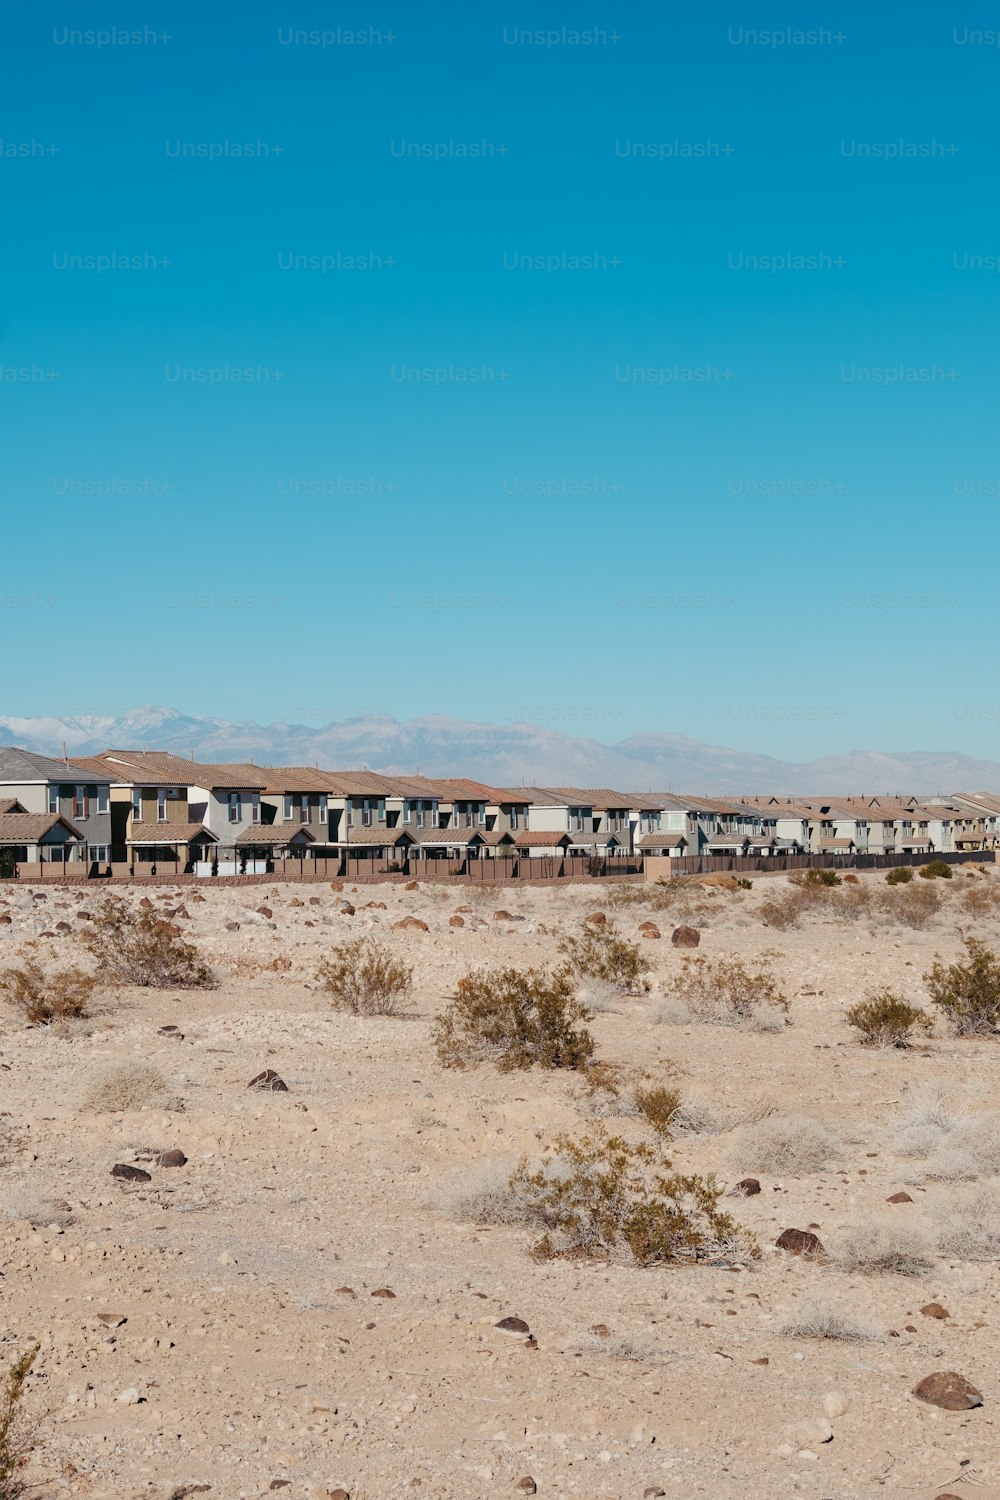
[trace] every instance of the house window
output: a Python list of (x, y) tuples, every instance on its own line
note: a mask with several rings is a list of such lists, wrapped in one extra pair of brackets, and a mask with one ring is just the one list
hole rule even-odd
[(283, 821), (291, 821), (293, 816), (293, 797), (289, 794), (285, 794), (283, 798)]
[(668, 812), (667, 817), (667, 829), (683, 831), (685, 824), (685, 816), (683, 812)]
[(485, 825), (486, 821), (486, 805), (481, 803), (482, 804), (478, 804), (478, 823), (481, 825)]
[(319, 818), (324, 821), (328, 818), (328, 796), (322, 793), (319, 798)]
[(302, 794), (300, 804), (300, 816), (299, 820), (301, 824), (307, 824), (310, 820), (310, 797), (306, 794)]
[(89, 845), (88, 851), (90, 862), (103, 863), (108, 863), (108, 846), (104, 845)]
[(157, 821), (163, 823), (167, 821), (167, 793), (165, 788), (157, 788)]
[(511, 829), (517, 829), (520, 825), (520, 821), (519, 812), (517, 807), (511, 807), (509, 815), (509, 823)]
[(253, 793), (251, 799), (251, 820), (255, 825), (260, 823), (260, 793)]
[(362, 826), (367, 827), (371, 827), (374, 820), (373, 809), (370, 801), (366, 799), (362, 805)]
[(88, 800), (85, 786), (78, 785), (74, 787), (73, 816), (77, 818), (85, 818), (88, 814)]
[(138, 788), (132, 791), (132, 818), (133, 822), (143, 822), (141, 791)]
[(109, 788), (106, 786), (99, 786), (97, 792), (97, 810), (98, 814), (107, 814), (109, 810)]
[(406, 824), (410, 823), (411, 819), (411, 815), (412, 803), (408, 800), (404, 802), (402, 822)]
[(228, 796), (228, 820), (230, 824), (238, 824), (242, 819), (242, 813), (241, 798), (239, 792), (231, 792)]
[(48, 789), (48, 812), (51, 814), (58, 814), (60, 806), (59, 793), (59, 787), (51, 784)]

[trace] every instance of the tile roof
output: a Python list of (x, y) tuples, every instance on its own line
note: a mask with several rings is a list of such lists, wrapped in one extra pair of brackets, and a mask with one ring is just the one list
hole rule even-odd
[(70, 831), (71, 839), (66, 841), (84, 841), (84, 836), (80, 829), (60, 814), (42, 814), (9, 812), (0, 816), (0, 844), (16, 844), (37, 842), (56, 825), (62, 824)]
[(548, 831), (538, 830), (528, 830), (524, 831), (516, 831), (512, 834), (515, 848), (557, 847), (561, 844), (569, 845), (571, 841), (569, 835), (555, 830)]
[(636, 846), (639, 850), (666, 847), (675, 847), (686, 846), (689, 842), (683, 832), (671, 831), (644, 834), (637, 842)]
[(627, 795), (607, 788), (556, 787), (544, 789), (567, 799), (569, 806), (589, 806), (596, 809), (604, 810), (609, 809), (626, 810), (643, 805), (634, 799), (642, 794)]
[(331, 793), (331, 773), (309, 766), (287, 766), (266, 767), (262, 766), (255, 769), (265, 778), (264, 795), (280, 795), (288, 793), (316, 792), (322, 794)]
[(419, 832), (416, 836), (416, 842), (420, 845), (456, 846), (488, 841), (486, 833), (475, 828), (464, 828), (442, 829), (438, 828)]
[(857, 846), (855, 841), (850, 838), (839, 837), (821, 840), (819, 846), (820, 852), (825, 851), (848, 850)]
[(10, 813), (24, 813), (26, 810), (20, 802), (15, 798), (10, 798), (6, 799), (0, 799), (0, 815)]
[(394, 847), (405, 841), (412, 844), (415, 838), (407, 830), (396, 827), (391, 829), (351, 828), (346, 829), (346, 836), (333, 841), (337, 846), (344, 845), (368, 847)]
[(237, 836), (236, 845), (273, 846), (289, 845), (297, 841), (312, 843), (317, 840), (309, 828), (303, 825), (296, 826), (271, 824), (272, 825), (255, 825), (243, 831)]
[[(57, 782), (64, 783), (80, 780), (77, 762), (53, 759), (13, 746), (0, 746), (0, 783), (35, 782)], [(97, 775), (96, 780), (110, 779), (103, 775)]]
[(126, 839), (126, 845), (168, 846), (202, 840), (218, 842), (217, 836), (200, 823), (181, 822), (149, 824), (133, 823), (131, 833)]
[(90, 764), (102, 763), (110, 776), (117, 776), (124, 783), (147, 785), (181, 785), (220, 789), (263, 789), (265, 778), (258, 767), (197, 762), (168, 752), (159, 751), (111, 749), (89, 759)]

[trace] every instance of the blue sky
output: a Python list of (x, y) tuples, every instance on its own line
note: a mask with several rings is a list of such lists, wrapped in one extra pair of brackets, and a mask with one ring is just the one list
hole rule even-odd
[(944, 749), (996, 756), (1000, 695), (994, 686), (1000, 375), (996, 353), (1000, 242), (996, 193), (1000, 59), (989, 6), (873, 15), (867, 7), (712, 7), (692, 16), (644, 5), (434, 7), (217, 4), (34, 6), (3, 17), (0, 179), (7, 226), (0, 325), (3, 529), (0, 565), (3, 713), (115, 712), (145, 701), (224, 716), (320, 722), (365, 712), (535, 719), (572, 734), (582, 708), (597, 739), (655, 730), (801, 759), (855, 748)]

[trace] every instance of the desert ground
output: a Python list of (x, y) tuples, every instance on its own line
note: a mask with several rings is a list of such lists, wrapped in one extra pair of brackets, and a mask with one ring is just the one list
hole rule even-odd
[[(538, 1496), (855, 1499), (1000, 1498), (1000, 1278), (997, 1267), (1000, 1138), (995, 1093), (1000, 1037), (956, 1037), (937, 1013), (933, 1032), (907, 1048), (862, 1047), (844, 1012), (880, 985), (932, 1010), (923, 976), (935, 958), (958, 960), (968, 932), (1000, 949), (1000, 872), (935, 881), (934, 911), (903, 909), (909, 895), (873, 873), (815, 902), (790, 926), (769, 925), (760, 908), (794, 891), (785, 877), (755, 878), (752, 890), (687, 882), (658, 888), (608, 881), (568, 887), (371, 884), (163, 887), (147, 892), (213, 968), (215, 989), (96, 987), (87, 1018), (32, 1027), (11, 1004), (0, 1009), (0, 1366), (39, 1343), (21, 1409), (34, 1430), (28, 1494), (159, 1500), (203, 1492), (212, 1500), (285, 1492), (293, 1500)], [(726, 1210), (759, 1241), (760, 1257), (641, 1268), (621, 1257), (533, 1259), (537, 1231), (521, 1223), (480, 1223), (462, 1202), (553, 1142), (603, 1127), (635, 1141), (653, 1136), (629, 1099), (570, 1069), (443, 1068), (431, 1032), (461, 976), (483, 967), (557, 965), (559, 940), (598, 911), (641, 949), (649, 989), (633, 995), (581, 977), (597, 1062), (676, 1081), (683, 1100), (666, 1152), (680, 1171), (717, 1176)], [(34, 957), (48, 971), (95, 964), (79, 937), (103, 899), (96, 890), (0, 887), (0, 970)], [(764, 958), (788, 1000), (788, 1014), (756, 1026), (697, 1019), (671, 989), (688, 959)], [(376, 936), (413, 967), (413, 990), (396, 1016), (358, 1016), (333, 1009), (315, 974), (324, 953), (358, 935)], [(818, 1122), (814, 1158), (768, 1171), (764, 1127), (787, 1118)], [(99, 1103), (110, 1070), (138, 1065), (158, 1071), (164, 1089), (127, 1112)], [(910, 1394), (920, 1379), (955, 1370), (982, 1393), (981, 1406), (947, 1411)], [(790, 1226), (818, 1235), (824, 1254), (799, 1256), (774, 1245)], [(287, 1092), (247, 1088), (265, 1068), (280, 1074)], [(700, 931), (697, 951), (671, 945), (679, 923)], [(864, 1250), (889, 1239), (901, 1271)], [(762, 1186), (752, 1197), (729, 1191), (749, 1174)], [(113, 1177), (115, 1165), (137, 1166), (150, 1180)], [(180, 1150), (184, 1165), (159, 1165), (161, 1153)]]

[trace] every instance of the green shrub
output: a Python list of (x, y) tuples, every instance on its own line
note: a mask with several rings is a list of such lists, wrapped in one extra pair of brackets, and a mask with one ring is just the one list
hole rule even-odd
[(943, 860), (937, 859), (920, 866), (918, 872), (921, 878), (928, 879), (940, 878), (945, 879), (953, 878), (952, 866)]
[(790, 882), (796, 886), (808, 888), (829, 887), (834, 887), (842, 884), (842, 879), (835, 869), (810, 867), (805, 869), (792, 872), (788, 877)]
[(681, 1094), (677, 1088), (662, 1084), (652, 1084), (648, 1086), (635, 1087), (632, 1096), (635, 1105), (656, 1135), (664, 1141), (672, 1134), (673, 1123), (682, 1102)]
[(911, 1005), (887, 988), (881, 988), (864, 1001), (857, 1003), (848, 1010), (846, 1018), (849, 1024), (860, 1031), (862, 1045), (871, 1046), (905, 1048), (914, 1029), (919, 1028), (926, 1033), (932, 1029), (932, 1021), (925, 1011)]
[(788, 1002), (782, 991), (778, 980), (765, 959), (757, 959), (748, 964), (738, 957), (711, 959), (700, 957), (685, 958), (681, 972), (675, 976), (668, 992), (684, 1003), (696, 1019), (732, 1025), (755, 1026), (788, 1010)]
[(589, 1019), (590, 1012), (577, 999), (571, 974), (565, 967), (550, 974), (542, 970), (505, 968), (471, 973), (458, 981), (456, 996), (434, 1024), (433, 1038), (440, 1063), (447, 1067), (463, 1067), (492, 1061), (502, 1072), (532, 1067), (582, 1069), (595, 1050), (591, 1032), (580, 1023)]
[(21, 968), (13, 968), (0, 973), (0, 996), (19, 1011), (30, 1025), (46, 1025), (55, 1021), (81, 1018), (86, 1015), (88, 1002), (96, 985), (96, 978), (77, 968), (68, 968), (47, 974), (36, 960), (27, 959)]
[(752, 1240), (731, 1217), (717, 1208), (721, 1194), (713, 1179), (677, 1174), (658, 1148), (644, 1143), (635, 1145), (597, 1129), (580, 1142), (562, 1134), (554, 1141), (553, 1154), (537, 1167), (522, 1159), (511, 1178), (511, 1187), (524, 1204), (529, 1217), (546, 1231), (532, 1250), (536, 1259), (624, 1257), (643, 1267), (680, 1260), (697, 1261), (753, 1258), (758, 1252)]
[(317, 978), (329, 998), (333, 1008), (363, 1015), (393, 1015), (400, 1002), (412, 989), (412, 968), (394, 956), (385, 946), (372, 939), (360, 938), (334, 947), (317, 969)]
[(650, 967), (639, 946), (621, 935), (612, 922), (600, 925), (585, 925), (581, 932), (563, 939), (559, 946), (574, 971), (584, 977), (609, 983), (626, 993), (640, 993), (649, 989), (649, 983), (642, 978)]
[(24, 1420), (21, 1404), (28, 1375), (40, 1348), (37, 1344), (11, 1365), (0, 1399), (0, 1500), (14, 1500), (26, 1493), (27, 1487), (22, 1481), (21, 1476), (33, 1449), (30, 1427)]
[(932, 1001), (941, 1008), (960, 1036), (990, 1034), (1000, 1028), (1000, 961), (994, 951), (977, 939), (968, 936), (965, 940), (967, 962), (944, 965), (937, 959), (924, 978), (928, 985)]
[(908, 884), (912, 881), (914, 877), (912, 867), (903, 865), (892, 869), (886, 874), (886, 884), (892, 886)]
[(753, 882), (751, 879), (743, 877), (738, 877), (735, 882), (739, 888), (748, 890), (753, 888)]
[(194, 945), (184, 941), (175, 925), (150, 908), (131, 908), (121, 897), (109, 896), (82, 934), (82, 941), (98, 961), (101, 977), (110, 983), (159, 988), (211, 988), (216, 981)]

